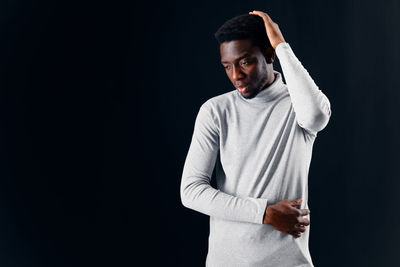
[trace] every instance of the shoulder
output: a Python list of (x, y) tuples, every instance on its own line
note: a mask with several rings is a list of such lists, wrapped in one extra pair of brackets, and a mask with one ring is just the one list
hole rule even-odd
[(225, 93), (212, 97), (207, 100), (201, 105), (201, 109), (205, 109), (214, 114), (215, 115), (221, 114), (221, 112), (231, 105), (234, 104), (236, 95), (236, 89)]
[(203, 102), (198, 111), (197, 120), (201, 121), (204, 123), (208, 124), (209, 127), (217, 130), (215, 131), (219, 131), (221, 123), (224, 119), (226, 113), (230, 108), (230, 106), (234, 104), (236, 95), (235, 94), (235, 90), (230, 91), (210, 98), (204, 102)]

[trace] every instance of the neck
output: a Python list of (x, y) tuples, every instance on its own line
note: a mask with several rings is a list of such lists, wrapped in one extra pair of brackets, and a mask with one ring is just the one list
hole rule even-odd
[[(277, 72), (278, 71), (273, 71), (272, 83), (267, 83), (256, 95), (251, 98), (246, 98), (243, 96), (241, 94), (237, 89), (235, 91), (239, 98), (245, 102), (253, 104), (264, 104), (274, 100), (278, 95), (280, 95), (286, 91), (285, 87), (283, 83), (281, 73)], [(270, 78), (267, 79), (270, 81)]]
[(272, 70), (272, 71), (268, 73), (268, 78), (264, 85), (263, 86), (260, 90), (260, 91), (264, 90), (268, 87), (275, 81), (276, 77), (275, 73), (274, 75), (274, 70)]

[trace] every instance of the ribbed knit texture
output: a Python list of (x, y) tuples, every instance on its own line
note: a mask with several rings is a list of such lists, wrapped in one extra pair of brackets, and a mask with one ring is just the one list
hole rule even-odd
[[(202, 104), (196, 117), (193, 135), (184, 166), (180, 188), (182, 202), (184, 206), (210, 216), (210, 231), (206, 266), (212, 267), (233, 266), (272, 266), (276, 267), (313, 266), (308, 246), (311, 223), (299, 239), (276, 230), (272, 226), (262, 223), (266, 207), (281, 200), (303, 198), (301, 208), (308, 208), (308, 175), (312, 152), (312, 148), (318, 132), (325, 128), (331, 116), (330, 102), (314, 82), (307, 71), (302, 65), (287, 42), (278, 44), (275, 51), (281, 65), (286, 84), (282, 80), (282, 74), (274, 70), (275, 81), (251, 99), (244, 98), (237, 89), (211, 98)], [(215, 166), (217, 188), (213, 188), (209, 183)], [(310, 214), (304, 217), (310, 219)]]

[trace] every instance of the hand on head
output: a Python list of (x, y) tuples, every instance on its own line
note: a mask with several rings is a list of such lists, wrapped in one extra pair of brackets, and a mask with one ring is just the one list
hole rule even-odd
[(259, 16), (263, 19), (266, 30), (267, 35), (273, 49), (276, 49), (277, 45), (282, 42), (286, 42), (283, 36), (277, 23), (272, 20), (270, 16), (266, 13), (261, 11), (257, 11), (255, 10), (248, 13), (251, 15), (255, 15)]

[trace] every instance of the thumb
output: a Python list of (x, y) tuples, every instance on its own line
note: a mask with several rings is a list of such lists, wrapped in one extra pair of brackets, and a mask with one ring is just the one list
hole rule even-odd
[(293, 199), (291, 205), (294, 206), (299, 206), (302, 202), (302, 198), (298, 198), (300, 199), (294, 200)]

